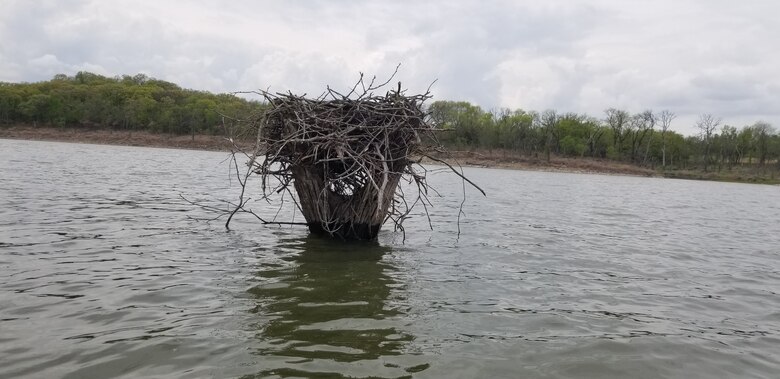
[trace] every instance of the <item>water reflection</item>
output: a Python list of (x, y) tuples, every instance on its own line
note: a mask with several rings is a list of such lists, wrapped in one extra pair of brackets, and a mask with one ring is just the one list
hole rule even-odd
[(269, 367), (257, 376), (277, 375), (281, 377), (326, 375), (330, 377), (350, 377), (387, 375), (396, 377), (408, 371), (388, 358), (403, 354), (404, 346), (414, 337), (398, 329), (403, 314), (398, 306), (401, 294), (393, 289), (400, 286), (392, 276), (398, 269), (383, 258), (390, 250), (375, 243), (362, 243), (346, 244), (313, 237), (284, 240), (272, 250), (282, 257), (275, 262), (265, 262), (257, 272), (258, 284), (248, 291), (256, 298), (257, 306), (252, 310), (259, 320), (255, 325), (259, 341), (256, 354), (261, 357), (261, 367)]

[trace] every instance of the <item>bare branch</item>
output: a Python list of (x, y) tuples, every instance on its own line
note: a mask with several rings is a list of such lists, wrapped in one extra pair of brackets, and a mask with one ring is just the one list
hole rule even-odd
[[(465, 182), (486, 195), (482, 189), (463, 175), (462, 168), (458, 169), (440, 158), (432, 156), (433, 152), (446, 152), (439, 142), (423, 105), (431, 97), (430, 89), (424, 94), (406, 95), (400, 83), (382, 95), (372, 93), (389, 84), (398, 72), (399, 64), (387, 80), (376, 86), (374, 76), (367, 84), (363, 73), (345, 95), (329, 87), (320, 97), (312, 99), (290, 93), (251, 92), (264, 97), (268, 108), (251, 122), (258, 135), (254, 151), (246, 152), (234, 144), (230, 165), (240, 187), (238, 198), (227, 214), (226, 229), (237, 213), (250, 213), (264, 224), (308, 225), (312, 232), (321, 231), (340, 238), (373, 239), (385, 221), (392, 221), (396, 229), (404, 232), (403, 223), (416, 205), (422, 204), (430, 226), (427, 172), (413, 157), (425, 157), (445, 165), (463, 180), (464, 197), (458, 214), (459, 223), (465, 199)], [(270, 222), (247, 208), (250, 179), (256, 175), (260, 179), (260, 200), (271, 204), (271, 196), (280, 202)], [(282, 223), (276, 221), (289, 202), (307, 219), (305, 223)], [(406, 201), (400, 182), (403, 176), (418, 189), (414, 201)], [(246, 161), (246, 167), (241, 167), (238, 157)], [(433, 144), (424, 147), (423, 142)]]

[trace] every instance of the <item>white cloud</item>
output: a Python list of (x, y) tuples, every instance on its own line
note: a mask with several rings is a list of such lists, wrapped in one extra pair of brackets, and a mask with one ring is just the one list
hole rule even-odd
[(510, 1), (352, 2), (308, 1), (266, 2), (235, 1), (222, 4), (203, 0), (186, 4), (157, 1), (54, 1), (32, 2), (5, 0), (0, 5), (0, 81), (43, 81), (55, 74), (86, 70), (108, 75), (144, 73), (191, 88), (222, 92), (267, 88), (319, 94), (327, 83), (337, 88), (352, 84), (360, 71), (382, 77), (402, 63), (398, 78), (412, 91), (424, 91), (435, 78), (434, 98), (472, 101), (486, 108), (502, 107), (583, 112), (600, 117), (606, 107), (620, 107), (636, 112), (647, 108), (672, 110), (680, 114), (674, 128), (689, 134), (697, 113), (710, 112), (723, 116), (725, 122), (740, 125), (763, 119), (780, 126), (780, 53), (774, 48), (780, 25), (772, 18), (780, 9), (774, 1), (754, 1), (747, 5), (724, 0), (702, 1), (689, 0), (648, 2), (613, 0), (573, 1)]
[(54, 68), (55, 69), (60, 69), (64, 64), (55, 56), (51, 54), (45, 54), (45, 55), (29, 60), (28, 63), (29, 65), (38, 69), (47, 70)]

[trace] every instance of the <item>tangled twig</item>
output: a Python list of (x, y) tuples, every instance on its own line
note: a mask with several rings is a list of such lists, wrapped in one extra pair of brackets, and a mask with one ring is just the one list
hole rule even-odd
[[(255, 91), (268, 102), (268, 109), (256, 118), (257, 139), (254, 151), (247, 155), (248, 163), (247, 170), (243, 176), (236, 170), (242, 191), (233, 213), (246, 209), (246, 182), (252, 174), (258, 174), (261, 182), (260, 199), (267, 200), (273, 196), (288, 194), (303, 215), (310, 230), (346, 239), (374, 239), (383, 223), (390, 220), (397, 230), (403, 231), (403, 223), (417, 204), (422, 204), (427, 215), (429, 205), (426, 171), (413, 157), (427, 157), (448, 167), (465, 181), (485, 194), (479, 187), (450, 164), (431, 155), (443, 150), (422, 104), (431, 97), (429, 91), (424, 94), (407, 96), (399, 83), (397, 87), (378, 96), (374, 92), (389, 83), (392, 79), (375, 86), (375, 76), (368, 84), (361, 73), (360, 80), (344, 95), (329, 87), (320, 97), (312, 99), (290, 93), (271, 93), (267, 91)], [(417, 197), (411, 203), (405, 197), (402, 179), (416, 187)], [(231, 214), (225, 226), (230, 224)]]

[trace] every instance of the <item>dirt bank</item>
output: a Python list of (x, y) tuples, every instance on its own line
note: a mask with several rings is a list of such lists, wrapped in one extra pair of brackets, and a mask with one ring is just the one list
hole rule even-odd
[(549, 162), (543, 157), (532, 157), (512, 154), (508, 152), (498, 151), (460, 152), (451, 153), (458, 163), (466, 166), (487, 167), (558, 172), (592, 173), (620, 175), (643, 176), (659, 176), (658, 171), (613, 161), (590, 158), (583, 158), (551, 157)]
[[(57, 128), (22, 126), (13, 126), (9, 127), (0, 127), (0, 138), (99, 144), (194, 149), (220, 151), (230, 151), (231, 144), (224, 137), (208, 135), (184, 136), (151, 133), (143, 131), (130, 132), (99, 129), (73, 128)], [(654, 170), (647, 169), (612, 161), (585, 158), (577, 159), (573, 158), (553, 157), (550, 162), (538, 158), (515, 155), (499, 152), (483, 151), (481, 152), (454, 152), (453, 156), (460, 164), (468, 166), (567, 172), (619, 174), (626, 175), (653, 176), (657, 174)]]
[[(770, 171), (761, 173), (744, 168), (725, 171), (704, 173), (700, 170), (677, 170), (663, 172), (656, 170), (604, 159), (552, 157), (548, 163), (543, 156), (533, 157), (517, 155), (507, 151), (453, 151), (453, 162), (466, 166), (558, 172), (587, 173), (656, 177), (772, 184), (780, 184), (780, 179)], [(222, 136), (204, 135), (186, 136), (150, 133), (143, 131), (118, 131), (103, 129), (37, 127), (21, 125), (0, 127), (0, 138), (114, 145), (158, 147), (220, 151), (230, 151), (231, 143)], [(245, 149), (250, 150), (254, 142), (248, 141), (242, 144)]]
[(184, 136), (151, 133), (143, 131), (118, 131), (98, 129), (74, 128), (35, 128), (27, 126), (13, 126), (11, 127), (0, 127), (0, 138), (67, 142), (133, 146), (140, 146), (205, 150), (222, 151), (230, 151), (231, 143), (221, 136), (204, 135)]

